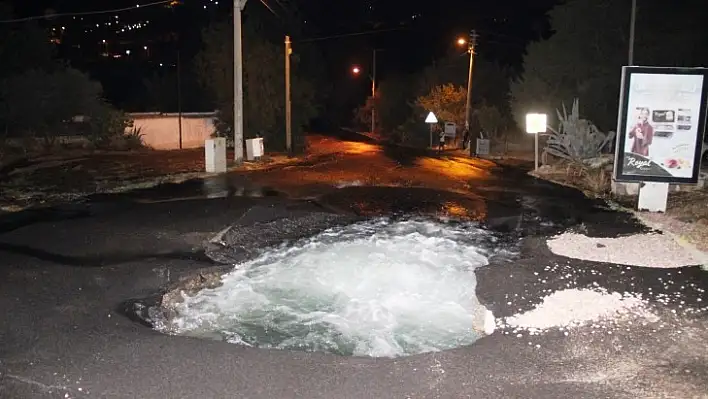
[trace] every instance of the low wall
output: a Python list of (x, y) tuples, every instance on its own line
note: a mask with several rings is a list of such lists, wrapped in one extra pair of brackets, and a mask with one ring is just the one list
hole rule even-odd
[[(140, 129), (145, 145), (158, 150), (180, 149), (180, 137), (179, 132), (180, 118), (178, 113), (133, 113), (128, 115), (134, 122), (134, 128)], [(204, 146), (204, 142), (215, 132), (215, 125), (216, 113), (183, 113), (181, 118), (182, 130), (182, 148), (199, 148)]]

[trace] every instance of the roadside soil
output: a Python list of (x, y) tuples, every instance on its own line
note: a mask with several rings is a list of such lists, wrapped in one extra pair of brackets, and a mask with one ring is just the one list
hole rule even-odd
[[(33, 205), (49, 204), (71, 200), (97, 193), (117, 192), (149, 187), (168, 182), (177, 182), (206, 176), (204, 154), (204, 149), (185, 149), (187, 150), (163, 151), (143, 150), (131, 152), (76, 152), (19, 161), (0, 169), (0, 209), (7, 211), (17, 211)], [(258, 162), (246, 163), (238, 168), (243, 170), (256, 169), (291, 161), (288, 157), (281, 154), (272, 154)], [(233, 160), (233, 151), (226, 155), (228, 160)], [(230, 163), (229, 168), (235, 169)]]
[[(700, 190), (671, 192), (669, 196), (666, 213), (635, 212), (639, 218), (652, 227), (673, 234), (680, 240), (703, 252), (708, 254), (708, 187)], [(580, 189), (587, 195), (610, 199), (618, 203), (629, 210), (636, 209), (637, 197), (630, 197), (614, 198), (610, 196), (611, 169), (597, 170), (590, 172), (585, 172), (565, 164), (543, 166), (539, 172), (530, 172), (533, 176)]]

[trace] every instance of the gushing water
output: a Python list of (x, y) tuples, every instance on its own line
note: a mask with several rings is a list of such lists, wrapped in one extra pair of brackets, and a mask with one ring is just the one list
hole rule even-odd
[(494, 328), (493, 317), (477, 300), (474, 269), (487, 264), (496, 240), (491, 234), (471, 224), (449, 224), (426, 221), (400, 221), (378, 220), (329, 230), (310, 239), (268, 250), (254, 260), (238, 265), (236, 269), (223, 277), (223, 285), (215, 289), (205, 290), (177, 305), (177, 316), (161, 329), (174, 334), (225, 340), (234, 343), (257, 347), (329, 352), (342, 355), (393, 357), (443, 350), (469, 344)]

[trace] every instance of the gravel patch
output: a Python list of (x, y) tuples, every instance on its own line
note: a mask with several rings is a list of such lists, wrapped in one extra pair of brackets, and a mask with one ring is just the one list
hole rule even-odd
[(613, 238), (597, 238), (575, 233), (565, 233), (547, 240), (547, 245), (554, 254), (576, 259), (632, 266), (658, 268), (675, 268), (698, 265), (703, 263), (698, 259), (669, 236), (660, 234), (642, 234)]
[[(583, 326), (592, 323), (638, 317), (650, 321), (657, 321), (659, 319), (648, 310), (646, 301), (637, 295), (628, 293), (609, 293), (603, 290), (579, 289), (568, 289), (555, 292), (543, 298), (542, 302), (532, 310), (503, 319), (502, 323), (504, 328), (513, 328), (516, 333), (520, 330), (526, 330), (536, 334), (553, 328), (564, 329)], [(605, 324), (600, 325), (604, 328)]]

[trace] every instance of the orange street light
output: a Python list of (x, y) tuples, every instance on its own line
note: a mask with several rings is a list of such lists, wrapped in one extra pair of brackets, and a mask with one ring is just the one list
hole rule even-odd
[(357, 74), (358, 74), (362, 71), (361, 70), (358, 66), (354, 66), (352, 69), (352, 73)]
[(458, 38), (457, 40), (457, 44), (461, 46), (465, 45), (468, 42), (463, 38)]

